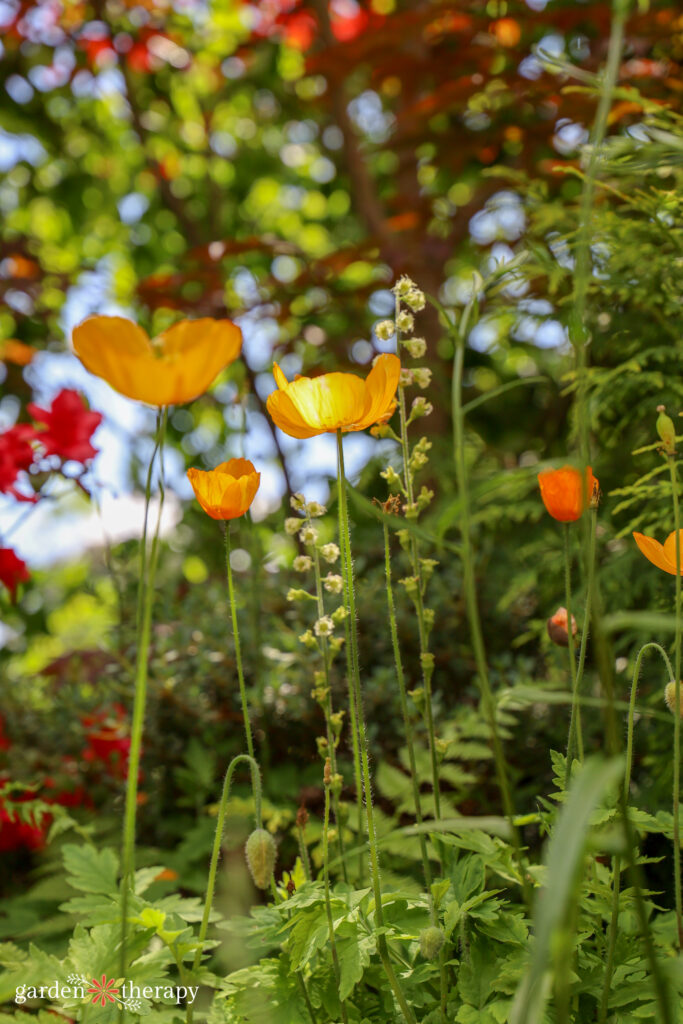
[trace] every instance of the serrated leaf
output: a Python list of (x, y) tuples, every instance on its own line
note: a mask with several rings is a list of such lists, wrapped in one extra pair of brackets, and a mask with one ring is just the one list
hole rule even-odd
[(74, 888), (91, 893), (113, 895), (117, 893), (118, 858), (112, 849), (99, 850), (87, 844), (80, 845), (68, 844), (63, 849), (64, 864), (68, 875), (68, 882)]

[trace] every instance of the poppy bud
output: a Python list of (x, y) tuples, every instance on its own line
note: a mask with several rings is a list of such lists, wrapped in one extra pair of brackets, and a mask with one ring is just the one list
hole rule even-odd
[(658, 417), (656, 423), (656, 428), (658, 435), (662, 441), (666, 454), (674, 454), (676, 437), (674, 424), (670, 417), (666, 414), (664, 405), (657, 406)]
[(255, 885), (259, 888), (264, 890), (269, 887), (272, 876), (276, 858), (276, 845), (272, 836), (264, 829), (260, 828), (253, 831), (247, 839), (245, 850), (247, 864)]
[(445, 942), (445, 935), (442, 929), (434, 925), (423, 930), (420, 934), (420, 951), (422, 956), (426, 959), (432, 960), (437, 958)]
[[(675, 693), (676, 687), (674, 681), (670, 681), (665, 688), (665, 701), (672, 714), (675, 714), (675, 706), (676, 698)], [(683, 685), (681, 683), (679, 697), (679, 714), (682, 719), (683, 717)]]
[[(559, 646), (568, 646), (568, 626), (567, 611), (565, 607), (560, 607), (553, 616), (547, 620), (547, 632), (552, 642)], [(572, 635), (575, 636), (577, 632), (577, 623), (575, 618), (572, 614)]]

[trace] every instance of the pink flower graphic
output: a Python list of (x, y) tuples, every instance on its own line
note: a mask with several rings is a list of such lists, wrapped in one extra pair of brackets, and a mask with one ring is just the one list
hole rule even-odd
[(115, 996), (119, 993), (119, 988), (113, 988), (115, 981), (113, 978), (108, 980), (104, 973), (99, 982), (96, 978), (91, 979), (94, 987), (88, 988), (88, 993), (95, 993), (92, 1000), (93, 1005), (99, 1002), (104, 1007), (108, 1001), (113, 1003), (117, 1002)]

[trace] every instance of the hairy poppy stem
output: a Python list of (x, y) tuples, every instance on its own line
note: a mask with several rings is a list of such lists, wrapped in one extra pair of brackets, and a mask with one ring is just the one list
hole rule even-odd
[[(338, 991), (340, 984), (341, 977), (339, 960), (337, 950), (330, 896), (329, 859), (328, 835), (330, 814), (330, 782), (326, 768), (324, 786), (324, 816), (322, 840), (323, 844), (323, 873), (326, 911), (328, 926), (332, 960)], [(340, 1008), (343, 1024), (348, 1024), (348, 1019), (345, 1001), (340, 999)]]
[(344, 583), (344, 592), (347, 609), (348, 635), (350, 639), (352, 676), (350, 683), (354, 693), (355, 709), (363, 779), (372, 882), (378, 935), (377, 940), (379, 954), (387, 979), (407, 1024), (417, 1024), (415, 1016), (407, 1001), (389, 958), (389, 951), (384, 929), (378, 846), (372, 798), (368, 745), (362, 703), (358, 651), (357, 623), (352, 558), (344, 466), (342, 433), (340, 429), (337, 433), (338, 467), (338, 482), (340, 509), (340, 543), (345, 553), (343, 561)]
[[(262, 799), (261, 780), (259, 766), (254, 758), (244, 753), (232, 758), (226, 773), (216, 822), (216, 826), (207, 882), (207, 887), (203, 914), (198, 936), (198, 944), (195, 954), (192, 968), (195, 973), (199, 969), (210, 918), (214, 895), (218, 862), (220, 856), (227, 806), (234, 772), (238, 766), (245, 763), (249, 765), (251, 773), (255, 823), (257, 829), (262, 828), (262, 815), (261, 811)], [(194, 1003), (187, 1004), (186, 1024), (192, 1024)]]
[[(599, 1024), (606, 1024), (610, 991), (614, 967), (614, 958), (618, 928), (620, 886), (621, 882), (621, 857), (614, 856), (612, 907), (608, 937), (606, 965), (599, 1016)], [(672, 678), (672, 669), (670, 661), (664, 649), (657, 642), (648, 642), (641, 647), (638, 653), (634, 670), (629, 702), (626, 755), (623, 790), (624, 802), (628, 801), (630, 791), (633, 751), (635, 705), (642, 661), (646, 650), (657, 649), (666, 664), (668, 680)]]
[(572, 696), (572, 702), (570, 724), (565, 773), (565, 786), (568, 784), (571, 772), (571, 767), (574, 754), (574, 749), (578, 741), (579, 760), (583, 762), (583, 743), (580, 710), (578, 702), (577, 670), (571, 606), (572, 591), (571, 580), (570, 523), (563, 523), (564, 559), (565, 587), (565, 600), (567, 619), (567, 627), (569, 667)]
[[(134, 884), (135, 833), (139, 770), (146, 703), (149, 651), (152, 623), (152, 611), (159, 546), (159, 537), (164, 496), (163, 475), (163, 448), (169, 411), (165, 406), (158, 414), (155, 441), (147, 473), (145, 489), (145, 505), (140, 552), (140, 573), (138, 586), (135, 685), (124, 815), (121, 894), (121, 977), (126, 974), (126, 940), (129, 893)], [(159, 510), (152, 544), (148, 557), (147, 546), (153, 469), (158, 454), (160, 463)]]
[(681, 563), (680, 518), (678, 483), (675, 453), (667, 456), (670, 472), (673, 502), (675, 538), (675, 561), (677, 572), (675, 578), (675, 629), (674, 680), (674, 747), (673, 770), (673, 840), (674, 886), (678, 943), (678, 949), (683, 948), (683, 915), (681, 885), (680, 812), (680, 748), (681, 716), (680, 711), (681, 637)]
[(248, 755), (254, 759), (254, 750), (252, 732), (242, 663), (241, 650), (232, 571), (230, 555), (231, 551), (229, 523), (225, 523), (225, 541), (227, 580), (233, 632), (236, 662), (242, 708)]
[(508, 769), (496, 719), (496, 703), (490, 685), (486, 653), (478, 607), (471, 533), (469, 491), (465, 453), (465, 417), (462, 404), (462, 385), (465, 346), (469, 321), (475, 298), (468, 305), (457, 328), (451, 324), (455, 352), (452, 385), (452, 411), (454, 438), (455, 474), (461, 505), (460, 523), (462, 543), (463, 581), (469, 626), (484, 714), (491, 732), (494, 759), (504, 812), (510, 825), (514, 849), (525, 903), (531, 907), (531, 894), (519, 834), (514, 821), (514, 808), (508, 776)]

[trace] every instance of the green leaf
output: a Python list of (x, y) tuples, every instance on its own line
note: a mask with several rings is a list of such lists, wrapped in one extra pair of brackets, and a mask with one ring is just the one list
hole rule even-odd
[(345, 1000), (361, 980), (365, 969), (369, 964), (372, 951), (375, 945), (375, 938), (371, 935), (359, 935), (358, 927), (352, 922), (346, 921), (341, 923), (336, 932), (336, 944), (340, 970), (339, 994), (340, 1000)]
[(74, 888), (94, 894), (117, 894), (117, 887), (118, 858), (112, 849), (98, 850), (94, 847), (86, 844), (80, 845), (68, 844), (63, 849), (64, 862), (69, 884)]

